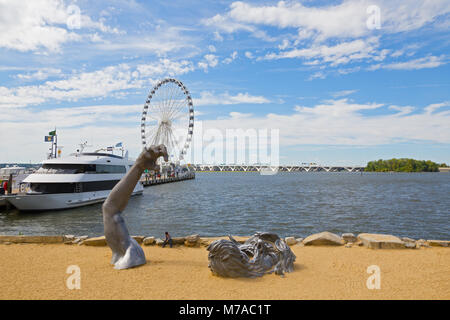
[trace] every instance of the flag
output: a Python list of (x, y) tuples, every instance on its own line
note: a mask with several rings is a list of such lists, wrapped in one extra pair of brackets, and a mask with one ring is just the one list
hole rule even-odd
[(120, 142), (116, 144), (115, 147), (122, 147), (122, 142)]
[(56, 130), (52, 131), (50, 131), (49, 134), (49, 136), (56, 136)]
[(53, 142), (53, 140), (54, 136), (45, 136), (45, 140), (43, 141), (48, 142)]

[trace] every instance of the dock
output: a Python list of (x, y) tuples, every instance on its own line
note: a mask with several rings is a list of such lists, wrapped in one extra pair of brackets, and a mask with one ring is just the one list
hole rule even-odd
[(195, 179), (195, 172), (190, 172), (174, 177), (162, 177), (158, 178), (153, 176), (154, 177), (147, 175), (143, 176), (140, 180), (144, 187), (147, 187), (162, 184), (176, 182), (187, 180)]

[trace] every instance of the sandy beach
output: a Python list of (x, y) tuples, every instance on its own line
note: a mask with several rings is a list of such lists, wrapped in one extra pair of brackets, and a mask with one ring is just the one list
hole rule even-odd
[[(108, 247), (93, 247), (58, 244), (13, 244), (0, 246), (0, 299), (214, 299), (395, 299), (450, 299), (450, 249), (437, 247), (412, 250), (405, 249), (395, 250), (375, 250), (362, 247), (303, 247), (296, 245), (291, 247), (297, 258), (294, 272), (282, 277), (271, 274), (257, 279), (227, 279), (212, 275), (208, 267), (208, 253), (205, 247), (189, 248), (182, 246), (171, 248), (163, 248), (156, 246), (143, 246), (148, 264), (136, 268), (125, 270), (115, 270), (109, 263), (111, 252)], [(78, 265), (81, 272), (81, 289), (68, 290), (66, 282), (70, 275), (66, 271), (69, 265)], [(381, 289), (368, 290), (366, 282), (371, 275), (367, 273), (367, 267), (373, 265), (379, 266), (381, 273)]]

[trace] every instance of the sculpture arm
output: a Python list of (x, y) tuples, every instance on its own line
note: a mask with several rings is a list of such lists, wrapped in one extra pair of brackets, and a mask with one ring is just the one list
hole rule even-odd
[(141, 176), (145, 169), (154, 170), (160, 170), (156, 164), (156, 160), (162, 155), (166, 161), (168, 161), (168, 156), (166, 148), (163, 144), (158, 146), (152, 146), (148, 149), (144, 149), (132, 167), (128, 172), (116, 185), (112, 190), (102, 207), (104, 215), (113, 215), (124, 210), (133, 191)]

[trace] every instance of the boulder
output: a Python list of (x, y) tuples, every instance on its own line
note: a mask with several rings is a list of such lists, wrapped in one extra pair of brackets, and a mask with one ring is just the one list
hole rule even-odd
[(364, 246), (373, 249), (396, 249), (405, 248), (405, 243), (401, 239), (397, 237), (392, 235), (380, 234), (375, 234), (363, 233), (358, 235), (357, 239), (358, 238)]
[(415, 242), (413, 243), (417, 242), (413, 239), (407, 237), (403, 237), (400, 239), (406, 243), (407, 242)]
[(420, 239), (416, 241), (416, 247), (418, 248), (422, 247), (429, 248), (431, 247), (426, 240), (422, 239)]
[(155, 244), (155, 238), (153, 237), (147, 237), (143, 239), (143, 244), (146, 245), (151, 245)]
[(342, 237), (345, 243), (349, 243), (349, 242), (353, 243), (357, 241), (357, 237), (352, 233), (346, 233), (342, 234)]
[(185, 238), (183, 237), (172, 237), (172, 241), (173, 245), (183, 245), (185, 241)]
[(450, 247), (450, 241), (440, 240), (427, 240), (428, 244), (431, 246), (435, 246)]
[(319, 245), (317, 246), (324, 245), (342, 245), (343, 241), (341, 237), (333, 233), (327, 232), (328, 231), (324, 232), (323, 232), (311, 235), (307, 237), (303, 240), (303, 244), (306, 245)]
[(291, 246), (296, 244), (297, 242), (297, 240), (293, 237), (287, 237), (284, 239), (287, 245)]
[(83, 245), (90, 246), (105, 246), (107, 245), (106, 241), (105, 236), (101, 236), (99, 237), (95, 237), (86, 239), (81, 242)]
[(404, 242), (404, 244), (405, 248), (414, 249), (416, 248), (416, 243), (414, 242)]
[(133, 239), (137, 241), (136, 242), (139, 244), (142, 244), (145, 237), (143, 236), (132, 236)]
[(63, 243), (64, 241), (64, 237), (62, 236), (28, 236), (22, 235), (14, 236), (0, 235), (0, 243), (10, 242), (11, 243), (33, 243), (46, 244)]
[(184, 245), (188, 247), (194, 247), (198, 245), (199, 243), (200, 238), (198, 234), (194, 234), (196, 235), (192, 235), (185, 237), (185, 240)]
[(353, 245), (353, 243), (351, 242), (347, 242), (345, 245), (346, 248), (351, 248)]
[(159, 246), (162, 246), (164, 242), (162, 239), (158, 238), (156, 239), (155, 240), (155, 244)]

